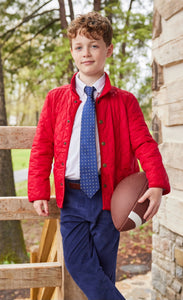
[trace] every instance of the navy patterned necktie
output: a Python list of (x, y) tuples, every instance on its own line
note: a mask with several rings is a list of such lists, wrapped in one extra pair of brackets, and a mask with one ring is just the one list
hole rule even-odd
[(80, 182), (81, 188), (86, 195), (91, 199), (99, 189), (99, 181), (97, 163), (96, 147), (95, 130), (95, 101), (93, 97), (93, 93), (95, 89), (95, 87), (86, 86), (84, 91), (87, 95), (87, 99), (83, 109), (81, 124), (80, 148)]

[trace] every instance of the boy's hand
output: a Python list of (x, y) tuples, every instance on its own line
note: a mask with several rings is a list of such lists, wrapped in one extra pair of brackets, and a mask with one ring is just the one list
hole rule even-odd
[(46, 200), (36, 200), (33, 204), (34, 208), (39, 216), (48, 216), (49, 214), (48, 205), (48, 201)]
[(140, 203), (142, 203), (147, 199), (151, 200), (148, 208), (143, 218), (147, 221), (151, 219), (157, 212), (161, 203), (162, 194), (163, 190), (162, 188), (149, 188), (144, 194), (138, 201)]

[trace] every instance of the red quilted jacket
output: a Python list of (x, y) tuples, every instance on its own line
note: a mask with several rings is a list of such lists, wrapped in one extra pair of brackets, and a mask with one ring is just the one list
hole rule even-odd
[[(144, 118), (136, 98), (130, 93), (111, 86), (109, 78), (106, 73), (106, 83), (101, 95), (96, 101), (96, 110), (100, 144), (101, 160), (101, 177), (103, 204), (103, 209), (110, 210), (111, 196), (116, 185), (125, 177), (139, 170), (137, 159), (139, 159), (143, 169), (146, 173), (149, 183), (149, 187), (160, 187), (164, 189), (164, 195), (170, 191), (168, 177), (162, 163), (162, 159), (156, 143), (152, 138), (144, 121)], [(33, 144), (30, 159), (28, 182), (28, 191), (29, 201), (42, 200), (49, 200), (50, 196), (50, 188), (49, 177), (52, 165), (52, 161), (54, 156), (54, 174), (57, 204), (61, 208), (63, 204), (65, 185), (65, 175), (66, 163), (73, 124), (76, 112), (81, 102), (75, 90), (75, 74), (70, 84), (52, 90), (48, 93), (42, 111)]]

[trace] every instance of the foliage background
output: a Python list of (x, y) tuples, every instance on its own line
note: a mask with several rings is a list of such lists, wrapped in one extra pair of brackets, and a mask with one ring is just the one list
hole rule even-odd
[[(67, 25), (73, 17), (80, 13), (85, 13), (94, 9), (97, 3), (102, 14), (108, 16), (112, 23), (114, 34), (113, 42), (115, 50), (113, 56), (107, 61), (106, 70), (109, 73), (112, 83), (120, 88), (128, 90), (135, 94), (139, 101), (147, 120), (150, 120), (151, 104), (151, 79), (150, 54), (152, 23), (152, 0), (144, 1), (139, 0), (85, 1), (38, 0), (34, 1), (16, 0), (10, 1), (6, 0), (2, 0), (0, 4), (0, 42), (4, 71), (6, 104), (8, 119), (8, 123), (14, 125), (36, 125), (46, 95), (49, 90), (57, 86), (65, 84), (69, 82), (72, 74), (76, 69), (71, 62), (71, 57), (69, 47), (69, 43), (65, 35)], [(61, 12), (64, 16), (61, 20)]]

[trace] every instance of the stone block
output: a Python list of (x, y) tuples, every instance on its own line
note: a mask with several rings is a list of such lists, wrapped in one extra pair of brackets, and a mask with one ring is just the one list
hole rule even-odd
[(183, 237), (181, 236), (177, 236), (176, 239), (176, 246), (179, 247), (183, 247)]
[(161, 242), (160, 237), (159, 235), (155, 235), (155, 233), (152, 237), (152, 241), (153, 249), (157, 249), (155, 250), (161, 253), (160, 242)]
[(180, 294), (182, 290), (182, 285), (179, 281), (175, 279), (173, 282), (172, 287), (173, 290), (178, 294)]
[(161, 19), (161, 15), (159, 13), (157, 9), (154, 10), (153, 19), (153, 31), (152, 38), (154, 39), (160, 36), (160, 35), (162, 31)]
[(177, 103), (178, 101), (183, 99), (183, 79), (179, 79), (178, 81), (178, 79), (175, 81), (173, 81), (166, 84), (167, 95), (168, 99), (168, 103), (172, 103), (176, 102)]
[(179, 39), (179, 37), (183, 35), (182, 18), (183, 20), (183, 11), (181, 11), (176, 15), (174, 15), (171, 19), (167, 20), (161, 17), (156, 8), (155, 10), (153, 20), (155, 24), (155, 26), (153, 28), (153, 48), (156, 48), (161, 46), (166, 43), (170, 42), (173, 40)]
[(161, 238), (166, 238), (168, 241), (175, 242), (176, 238), (176, 235), (165, 227), (164, 226), (160, 226), (160, 230), (159, 234)]
[(182, 249), (175, 247), (175, 251), (174, 256), (175, 256), (176, 264), (182, 267), (183, 267), (183, 249)]
[(160, 293), (155, 290), (154, 289), (151, 293), (151, 300), (163, 300), (163, 299)]
[(163, 17), (161, 22), (162, 26), (162, 38), (163, 42), (166, 42), (177, 39), (178, 38), (182, 35), (183, 35), (183, 29), (182, 25), (183, 15), (183, 10), (178, 13), (179, 14), (174, 15), (171, 19), (167, 20), (166, 21)]
[(179, 125), (183, 125), (183, 100), (180, 100), (180, 101), (173, 103), (169, 104), (168, 107), (168, 118), (166, 122), (163, 124), (166, 126), (172, 126)]
[(154, 0), (154, 6), (159, 12), (162, 17), (166, 20), (167, 20), (177, 13), (183, 9), (183, 3), (182, 1), (172, 0)]
[(170, 41), (170, 42), (159, 45), (153, 43), (152, 48), (152, 58), (156, 60), (156, 63), (162, 66), (169, 66), (177, 64), (182, 62), (183, 58), (183, 38), (178, 38), (180, 39)]
[[(183, 77), (183, 62), (180, 63), (175, 65), (172, 65), (168, 67), (164, 67), (163, 71), (164, 75), (164, 81), (165, 85), (167, 85), (173, 81), (181, 80)], [(183, 29), (183, 26), (182, 27)]]
[(152, 284), (155, 289), (160, 292), (160, 294), (164, 296), (166, 295), (167, 279), (167, 275), (166, 271), (163, 270), (157, 266), (153, 264), (152, 265)]
[(159, 221), (156, 215), (153, 217), (152, 228), (153, 232), (155, 233), (159, 233)]
[(156, 106), (160, 106), (170, 104), (175, 104), (181, 102), (183, 99), (183, 79), (181, 78), (180, 80), (180, 78), (176, 80), (172, 80), (171, 82), (166, 83), (161, 87), (159, 91), (154, 91), (153, 94), (153, 104), (152, 102), (153, 108)]
[(183, 180), (183, 170), (179, 170), (171, 167), (166, 167), (166, 170), (168, 174), (170, 182), (171, 188), (181, 190), (183, 191), (183, 184), (182, 186)]
[(176, 295), (175, 291), (168, 287), (167, 286), (166, 293), (166, 297), (170, 300), (176, 300)]
[(152, 65), (152, 90), (159, 91), (160, 87), (164, 84), (163, 71), (163, 67), (156, 62), (154, 58)]
[(169, 274), (170, 275), (174, 277), (175, 275), (175, 263), (171, 261), (170, 261), (167, 259), (162, 259), (164, 260), (159, 259), (158, 262), (158, 266), (162, 268), (164, 270), (168, 272)]
[(170, 230), (178, 234), (179, 235), (183, 235), (183, 220), (182, 216), (183, 208), (183, 203), (182, 192), (174, 190), (170, 193), (170, 194), (165, 197), (164, 196), (157, 215), (159, 219), (160, 224), (164, 226)]
[(159, 148), (164, 160), (164, 163), (166, 166), (181, 170), (183, 170), (183, 143), (161, 143), (163, 144), (159, 145)]
[(158, 261), (159, 253), (153, 249), (152, 252), (152, 262), (157, 265), (158, 263)]
[(156, 298), (157, 294), (155, 290), (154, 289), (151, 293), (151, 300), (156, 300), (157, 298), (157, 296)]
[[(179, 101), (167, 104), (161, 105), (160, 106), (159, 102), (157, 108), (154, 103), (155, 103), (153, 99), (153, 117), (154, 115), (158, 115), (158, 116), (161, 121), (163, 126), (178, 126), (183, 125), (183, 100), (179, 100)], [(161, 100), (162, 101), (163, 97)]]
[(183, 143), (183, 125), (178, 125), (180, 126), (171, 126), (173, 127), (162, 126), (162, 136), (163, 142), (168, 143)]
[(183, 281), (183, 267), (177, 266), (176, 267), (176, 278), (182, 281)]

